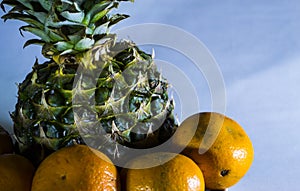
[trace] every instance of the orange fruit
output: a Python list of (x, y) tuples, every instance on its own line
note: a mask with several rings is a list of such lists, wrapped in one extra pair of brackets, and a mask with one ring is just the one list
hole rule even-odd
[[(185, 156), (180, 154), (177, 154), (161, 152), (162, 153), (155, 153), (141, 156), (136, 158), (129, 162), (127, 166), (128, 168), (122, 170), (121, 172), (123, 191), (140, 191), (142, 190), (147, 191), (163, 191), (172, 191), (176, 190), (185, 191), (204, 191), (204, 185), (203, 174), (199, 168), (192, 160)], [(147, 168), (142, 168), (155, 163), (159, 164), (159, 165)], [(161, 161), (164, 164), (160, 164)]]
[[(183, 146), (186, 146), (182, 153), (195, 161), (203, 172), (206, 188), (214, 190), (221, 190), (230, 187), (238, 182), (246, 173), (252, 164), (254, 157), (254, 151), (252, 143), (250, 139), (242, 127), (235, 121), (222, 114), (210, 112), (204, 112), (202, 113), (196, 114), (188, 118), (179, 126), (177, 135), (174, 139), (176, 144)], [(184, 137), (189, 137), (193, 132), (194, 134), (191, 140), (185, 140)]]
[(2, 154), (9, 153), (13, 153), (14, 149), (13, 146), (13, 142), (11, 137), (7, 131), (2, 127), (0, 125), (0, 155)]
[(0, 156), (0, 190), (3, 191), (30, 191), (31, 189), (31, 184), (34, 172), (34, 167), (28, 159), (22, 156), (15, 154), (4, 154)]
[(39, 166), (34, 176), (32, 184), (32, 191), (53, 191), (57, 190), (72, 191), (114, 191), (119, 190), (118, 177), (117, 170), (108, 157), (99, 151), (91, 148), (85, 145), (75, 145), (63, 148), (53, 153), (44, 159)]

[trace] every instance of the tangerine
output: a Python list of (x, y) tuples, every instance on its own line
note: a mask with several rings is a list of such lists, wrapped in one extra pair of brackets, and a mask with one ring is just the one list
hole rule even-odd
[(32, 163), (26, 158), (22, 156), (15, 154), (4, 154), (0, 156), (0, 190), (3, 191), (30, 191), (31, 189), (31, 184), (35, 169)]
[[(183, 191), (204, 191), (204, 184), (203, 175), (200, 169), (192, 160), (185, 156), (180, 154), (169, 153), (163, 152), (155, 153), (144, 155), (130, 161), (127, 168), (121, 171), (122, 178), (122, 182), (123, 190), (130, 191), (142, 191), (140, 190), (149, 191), (162, 191), (160, 190), (168, 191), (172, 191), (176, 190)], [(142, 168), (148, 165), (158, 163), (159, 165), (147, 168)]]
[(2, 154), (9, 153), (13, 153), (14, 150), (13, 143), (12, 139), (9, 133), (1, 126), (0, 127), (0, 155)]
[[(191, 116), (185, 120), (183, 122), (178, 128), (177, 137), (174, 138), (176, 144), (186, 148), (181, 153), (194, 160), (203, 172), (206, 188), (213, 190), (221, 190), (232, 186), (238, 182), (246, 173), (249, 169), (254, 159), (254, 151), (252, 143), (250, 139), (242, 127), (234, 120), (222, 114), (213, 112), (202, 112)], [(193, 133), (192, 140), (186, 140), (185, 137), (190, 137)]]
[(72, 146), (65, 147), (53, 153), (44, 159), (39, 166), (34, 176), (32, 184), (32, 191), (52, 191), (56, 190), (73, 191), (115, 191), (119, 190), (119, 180), (117, 170), (108, 157), (99, 151), (91, 148), (85, 145), (74, 145)]

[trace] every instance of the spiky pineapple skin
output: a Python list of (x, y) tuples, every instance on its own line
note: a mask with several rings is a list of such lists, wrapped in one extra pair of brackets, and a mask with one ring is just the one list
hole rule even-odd
[(100, 149), (112, 158), (122, 158), (127, 153), (126, 149), (120, 150), (118, 146), (123, 145), (127, 148), (148, 148), (159, 145), (168, 139), (174, 132), (177, 126), (173, 117), (173, 101), (168, 98), (168, 84), (157, 70), (151, 56), (139, 50), (136, 46), (129, 42), (118, 42), (112, 41), (102, 44), (102, 40), (111, 35), (108, 29), (129, 15), (111, 13), (112, 10), (118, 7), (119, 3), (134, 0), (52, 0), (48, 1), (40, 0), (2, 0), (0, 6), (4, 12), (6, 6), (12, 7), (6, 14), (1, 17), (4, 21), (13, 19), (27, 23), (18, 30), (33, 33), (37, 38), (31, 39), (25, 42), (24, 47), (33, 44), (41, 45), (43, 56), (50, 60), (42, 64), (35, 63), (32, 71), (23, 82), (19, 84), (18, 99), (15, 110), (11, 115), (14, 122), (14, 129), (20, 153), (30, 158), (36, 165), (50, 153), (62, 147), (75, 143), (88, 144)]
[[(149, 148), (161, 144), (170, 138), (177, 128), (173, 115), (173, 103), (168, 96), (168, 84), (156, 67), (151, 56), (140, 50), (133, 44), (127, 41), (117, 42), (112, 41), (104, 46), (97, 46), (88, 52), (76, 57), (69, 55), (61, 57), (61, 63), (51, 60), (42, 64), (35, 64), (31, 73), (29, 73), (23, 82), (19, 84), (18, 99), (15, 110), (11, 115), (14, 122), (14, 129), (20, 153), (27, 156), (36, 164), (43, 160), (49, 154), (58, 149), (75, 143), (82, 144), (88, 144), (103, 151), (112, 158), (122, 158), (123, 153), (119, 153), (116, 149), (117, 144), (132, 148)], [(110, 50), (103, 55), (109, 58), (101, 61), (103, 54), (99, 56), (99, 53), (108, 48)]]

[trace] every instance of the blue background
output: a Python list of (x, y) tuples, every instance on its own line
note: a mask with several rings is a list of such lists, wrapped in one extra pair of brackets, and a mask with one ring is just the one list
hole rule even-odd
[[(121, 27), (143, 23), (160, 23), (174, 25), (194, 35), (205, 44), (216, 60), (223, 75), (226, 88), (226, 115), (236, 120), (243, 126), (253, 142), (255, 150), (255, 159), (251, 168), (243, 179), (236, 185), (232, 187), (229, 191), (247, 191), (298, 190), (299, 173), (300, 143), (298, 138), (300, 121), (300, 96), (299, 91), (300, 71), (300, 1), (294, 0), (285, 1), (277, 0), (245, 0), (241, 1), (233, 0), (215, 0), (205, 1), (199, 0), (179, 1), (169, 0), (136, 0), (135, 4), (125, 3), (120, 6), (120, 10), (132, 16), (117, 27)], [(16, 102), (17, 88), (15, 84), (21, 82), (30, 71), (36, 56), (42, 60), (39, 47), (32, 46), (22, 50), (23, 43), (32, 36), (27, 34), (22, 38), (18, 32), (21, 22), (9, 21), (4, 24), (1, 20), (0, 25), (0, 59), (1, 63), (0, 78), (0, 123), (11, 131), (12, 123), (8, 113), (13, 111)], [(191, 76), (192, 80), (198, 76)]]

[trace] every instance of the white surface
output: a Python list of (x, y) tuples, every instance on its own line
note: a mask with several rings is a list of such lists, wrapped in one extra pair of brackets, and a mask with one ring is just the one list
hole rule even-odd
[[(121, 23), (119, 27), (149, 22), (169, 24), (179, 27), (193, 34), (206, 45), (217, 61), (223, 74), (226, 86), (227, 98), (226, 114), (240, 123), (246, 130), (253, 142), (255, 150), (255, 159), (252, 167), (245, 177), (236, 185), (229, 191), (248, 191), (297, 190), (300, 167), (298, 161), (300, 157), (298, 136), (299, 132), (300, 96), (299, 91), (300, 71), (300, 1), (295, 0), (287, 1), (276, 0), (272, 1), (247, 0), (243, 1), (226, 0), (222, 1), (213, 0), (209, 1), (201, 1), (197, 0), (183, 1), (166, 0), (162, 1), (150, 0), (136, 0), (134, 5), (128, 3), (124, 6), (120, 6), (123, 11), (130, 13), (131, 18)], [(13, 110), (16, 99), (17, 88), (15, 83), (21, 82), (30, 70), (36, 56), (40, 57), (40, 49), (34, 46), (22, 50), (22, 45), (31, 35), (21, 38), (18, 32), (19, 22), (8, 21), (6, 24), (0, 23), (0, 40), (1, 44), (0, 58), (1, 62), (0, 79), (1, 96), (0, 103), (0, 123), (7, 128), (11, 128), (11, 122), (8, 112)], [(168, 55), (157, 55), (167, 60)], [(207, 92), (199, 92), (199, 94), (207, 94)]]

